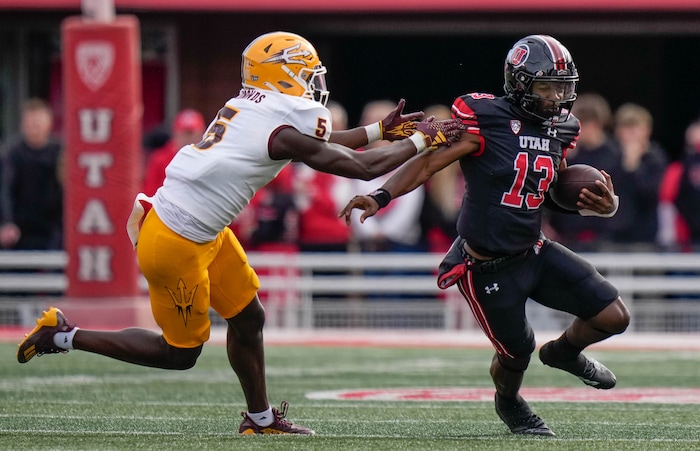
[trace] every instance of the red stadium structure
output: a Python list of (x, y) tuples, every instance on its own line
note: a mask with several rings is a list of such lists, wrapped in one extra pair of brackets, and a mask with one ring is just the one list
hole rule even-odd
[(68, 255), (68, 284), (66, 295), (75, 306), (85, 305), (109, 308), (108, 322), (115, 326), (115, 311), (121, 311), (127, 323), (133, 323), (134, 308), (122, 306), (132, 304), (141, 293), (136, 258), (125, 231), (125, 225), (140, 185), (142, 100), (140, 60), (140, 35), (138, 20), (133, 16), (119, 16), (110, 20), (76, 16), (65, 19), (62, 25), (63, 51), (65, 161), (65, 248)]
[[(449, 12), (458, 11), (501, 11), (510, 12), (539, 10), (540, 11), (674, 11), (697, 10), (698, 0), (579, 0), (575, 2), (553, 2), (549, 0), (532, 0), (525, 2), (518, 0), (497, 0), (486, 2), (479, 0), (387, 0), (380, 2), (373, 0), (340, 0), (319, 2), (318, 0), (299, 0), (292, 2), (281, 0), (260, 0), (253, 2), (222, 0), (114, 0), (117, 8), (131, 8), (139, 10), (162, 11), (224, 11), (303, 12), (311, 13), (328, 12), (381, 12), (414, 11)], [(78, 2), (74, 0), (0, 0), (0, 7), (35, 9), (72, 9), (77, 7)], [(85, 4), (91, 0), (83, 0)]]

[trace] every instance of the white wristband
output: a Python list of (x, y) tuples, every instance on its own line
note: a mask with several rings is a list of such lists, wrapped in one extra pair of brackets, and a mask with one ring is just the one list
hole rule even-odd
[(364, 126), (365, 131), (367, 135), (368, 144), (382, 139), (381, 122), (376, 122), (369, 125)]
[(410, 136), (409, 140), (413, 142), (417, 150), (416, 154), (417, 153), (419, 153), (427, 148), (425, 136), (420, 132), (416, 132)]
[(613, 211), (607, 214), (600, 214), (592, 210), (588, 209), (583, 209), (578, 211), (581, 216), (594, 216), (606, 218), (609, 218), (615, 215), (618, 209), (619, 205), (619, 196), (615, 195), (613, 199), (613, 204), (614, 206)]

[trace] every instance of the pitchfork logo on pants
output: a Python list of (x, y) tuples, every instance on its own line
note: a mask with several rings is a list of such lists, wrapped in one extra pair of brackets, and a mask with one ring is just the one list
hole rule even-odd
[(191, 317), (195, 294), (199, 285), (196, 285), (189, 293), (183, 279), (179, 279), (176, 290), (172, 290), (166, 286), (165, 287), (174, 303), (178, 313), (178, 316), (181, 316), (186, 327), (189, 319)]

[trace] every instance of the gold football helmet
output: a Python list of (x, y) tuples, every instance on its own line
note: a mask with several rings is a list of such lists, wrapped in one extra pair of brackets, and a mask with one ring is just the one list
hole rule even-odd
[(272, 32), (260, 36), (251, 42), (244, 50), (242, 56), (242, 71), (241, 75), (243, 87), (269, 90), (295, 96), (307, 98), (326, 104), (329, 93), (326, 88), (325, 75), (327, 70), (322, 64), (316, 51), (312, 44), (299, 35), (287, 32)]

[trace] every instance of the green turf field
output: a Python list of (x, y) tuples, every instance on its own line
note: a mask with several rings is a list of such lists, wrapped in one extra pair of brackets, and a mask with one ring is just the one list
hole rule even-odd
[[(207, 345), (195, 369), (179, 372), (143, 368), (76, 351), (63, 355), (41, 356), (22, 366), (15, 361), (15, 344), (0, 344), (0, 446), (2, 450), (386, 450), (695, 450), (700, 449), (700, 404), (589, 403), (530, 401), (531, 406), (558, 435), (554, 438), (514, 437), (495, 415), (492, 402), (319, 400), (306, 398), (307, 393), (321, 390), (394, 388), (405, 387), (458, 387), (491, 388), (488, 368), (492, 352), (484, 349), (440, 349), (292, 347), (270, 346), (267, 350), (269, 395), (274, 405), (285, 399), (290, 402), (289, 419), (317, 430), (317, 437), (238, 436), (236, 432), (244, 405), (242, 393), (227, 363), (224, 346)], [(618, 376), (620, 390), (641, 387), (673, 387), (700, 388), (700, 352), (598, 351), (588, 353), (606, 363)], [(543, 366), (534, 358), (523, 385), (527, 387), (583, 387), (574, 376)]]

